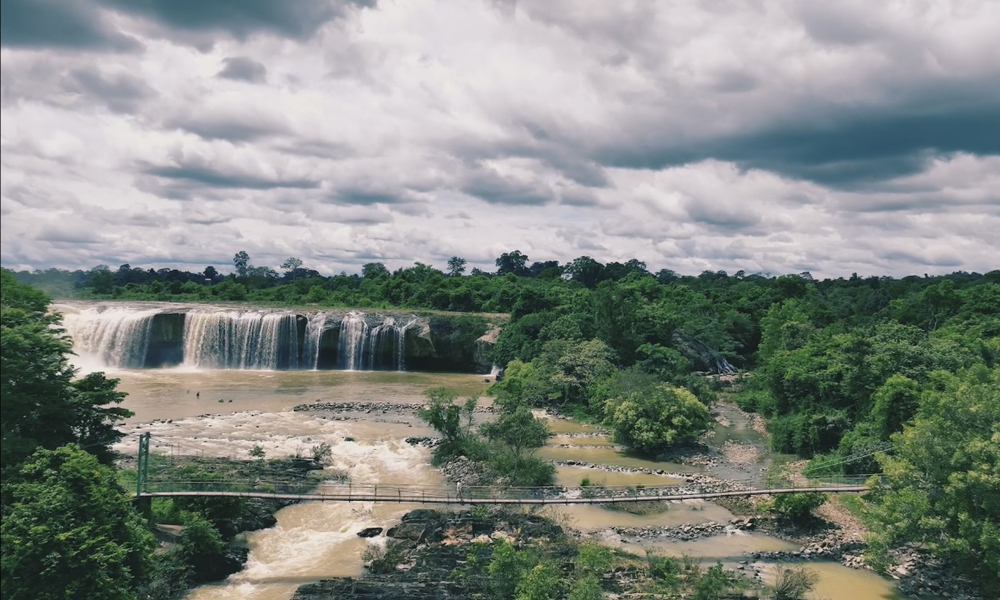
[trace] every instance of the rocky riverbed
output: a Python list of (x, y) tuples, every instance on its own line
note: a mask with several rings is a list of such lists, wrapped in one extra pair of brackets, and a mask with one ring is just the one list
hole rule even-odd
[(497, 511), (488, 516), (476, 511), (450, 513), (419, 509), (406, 514), (400, 524), (384, 532), (387, 550), (369, 560), (366, 573), (360, 577), (334, 578), (300, 586), (292, 600), (444, 600), (470, 597), (466, 587), (455, 578), (455, 570), (465, 565), (472, 543), (504, 538), (518, 545), (564, 537), (565, 533), (561, 527), (539, 516), (514, 512)]

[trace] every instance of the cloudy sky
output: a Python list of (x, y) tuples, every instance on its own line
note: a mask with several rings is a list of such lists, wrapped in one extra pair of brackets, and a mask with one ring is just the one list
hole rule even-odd
[(533, 261), (591, 256), (602, 261), (640, 258), (652, 269), (801, 272), (822, 276), (988, 271), (1000, 267), (1000, 7), (996, 0), (764, 0), (642, 1), (516, 0), (4, 0), (2, 4), (2, 263), (11, 268), (118, 266), (231, 267), (232, 254), (245, 248), (255, 264), (276, 266), (289, 255), (324, 273), (355, 272), (363, 262), (381, 261), (394, 268), (420, 261), (441, 267), (452, 254), (491, 270), (497, 254), (519, 248)]

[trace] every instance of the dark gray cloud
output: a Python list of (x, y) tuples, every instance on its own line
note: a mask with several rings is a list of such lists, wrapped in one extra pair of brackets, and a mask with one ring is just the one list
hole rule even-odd
[(404, 201), (401, 197), (388, 192), (382, 192), (359, 189), (345, 189), (337, 193), (336, 198), (341, 202), (349, 204), (371, 205), (376, 204), (397, 204)]
[(108, 15), (89, 0), (4, 0), (0, 5), (0, 38), (3, 46), (30, 48), (60, 48), (78, 50), (103, 50), (119, 52), (134, 52), (142, 49), (143, 45), (137, 40), (118, 31), (108, 20)]
[(248, 57), (229, 57), (224, 60), (225, 65), (216, 76), (225, 79), (240, 80), (252, 83), (264, 83), (267, 79), (267, 69), (263, 64)]
[(924, 104), (915, 102), (909, 106), (882, 106), (848, 109), (829, 105), (819, 112), (808, 107), (806, 114), (794, 115), (755, 131), (740, 132), (703, 141), (679, 144), (675, 141), (646, 138), (604, 147), (598, 151), (598, 158), (607, 164), (619, 167), (655, 169), (695, 162), (709, 158), (731, 161), (747, 168), (758, 168), (841, 188), (849, 189), (923, 171), (929, 159), (944, 154), (962, 152), (983, 156), (1000, 154), (1000, 90), (987, 88), (960, 101), (939, 105), (931, 98)]
[(465, 179), (461, 187), (461, 191), (469, 195), (474, 196), (492, 204), (511, 205), (542, 205), (552, 202), (556, 197), (551, 187), (537, 181), (524, 181), (517, 178), (503, 175), (491, 168), (486, 167), (478, 169)]
[(167, 119), (164, 123), (164, 127), (179, 129), (192, 133), (208, 140), (218, 139), (234, 142), (250, 142), (290, 132), (288, 125), (275, 116), (257, 114), (252, 112), (219, 111), (213, 112), (205, 112), (190, 113)]
[(74, 244), (95, 244), (101, 242), (101, 236), (84, 225), (60, 224), (62, 225), (53, 225), (45, 227), (35, 233), (34, 238), (37, 240), (53, 243)]
[(62, 85), (65, 90), (82, 94), (105, 104), (113, 111), (121, 113), (135, 113), (142, 101), (155, 95), (154, 90), (141, 78), (126, 73), (106, 74), (94, 67), (84, 67), (70, 71)]
[(310, 37), (323, 25), (355, 8), (375, 6), (374, 0), (299, 0), (293, 1), (255, 0), (99, 0), (105, 5), (115, 10), (143, 17), (170, 30), (188, 31), (202, 33), (225, 32), (238, 39), (245, 39), (256, 33), (269, 33), (284, 37), (304, 40)]
[(168, 180), (199, 184), (212, 188), (224, 188), (258, 190), (267, 190), (283, 188), (304, 189), (315, 189), (319, 187), (319, 182), (305, 179), (290, 179), (272, 178), (254, 174), (230, 172), (214, 169), (208, 166), (192, 162), (186, 164), (166, 166), (149, 166), (143, 169), (143, 173)]

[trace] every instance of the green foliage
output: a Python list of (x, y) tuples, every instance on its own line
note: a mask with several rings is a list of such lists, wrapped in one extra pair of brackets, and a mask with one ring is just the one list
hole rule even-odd
[(917, 414), (912, 423), (891, 438), (896, 445), (895, 453), (878, 455), (885, 479), (875, 482), (874, 499), (869, 518), (874, 533), (870, 547), (876, 559), (884, 557), (884, 551), (891, 545), (910, 540), (923, 542), (938, 554), (957, 559), (985, 590), (1000, 590), (1000, 433), (1000, 367), (990, 371), (979, 367), (960, 376), (942, 375), (936, 378), (936, 386), (924, 391)]
[(719, 562), (697, 577), (694, 581), (694, 589), (693, 600), (722, 600), (732, 596), (737, 583), (736, 578), (723, 570), (722, 562)]
[(660, 555), (650, 550), (646, 550), (646, 557), (647, 566), (650, 576), (655, 579), (664, 581), (669, 585), (676, 585), (679, 581), (679, 577), (681, 573), (682, 569), (680, 561), (673, 557)]
[(520, 582), (523, 575), (537, 564), (538, 558), (535, 554), (524, 550), (516, 550), (510, 542), (501, 538), (493, 543), (491, 559), (487, 571), (489, 596), (497, 600), (507, 600), (514, 598)]
[(710, 420), (709, 409), (687, 390), (658, 385), (641, 392), (631, 392), (623, 396), (609, 399), (605, 406), (607, 420), (612, 428), (615, 441), (641, 452), (654, 453), (672, 445), (693, 440), (708, 427)]
[(516, 587), (515, 600), (548, 600), (558, 597), (560, 586), (560, 578), (558, 569), (553, 563), (545, 561), (534, 566), (522, 576)]
[(600, 574), (610, 569), (614, 561), (614, 557), (610, 548), (595, 542), (584, 542), (579, 545), (577, 549), (577, 557), (575, 563), (577, 571), (583, 574)]
[(314, 462), (321, 464), (329, 462), (332, 458), (332, 447), (329, 443), (321, 442), (311, 448), (311, 455)]
[(902, 375), (894, 374), (874, 393), (874, 403), (869, 417), (875, 428), (875, 435), (880, 439), (888, 439), (890, 435), (901, 430), (904, 423), (908, 421), (916, 413), (919, 402), (919, 386), (917, 382)]
[(798, 524), (804, 524), (813, 518), (812, 511), (821, 506), (828, 499), (825, 494), (810, 492), (795, 493), (775, 495), (772, 510), (778, 515)]
[(181, 520), (183, 527), (179, 540), (179, 546), (182, 557), (186, 560), (201, 556), (208, 556), (221, 554), (224, 550), (225, 544), (220, 533), (211, 522), (199, 513), (186, 511), (181, 513)]
[(57, 599), (72, 598), (95, 598), (124, 599), (135, 598), (134, 588), (147, 574), (153, 538), (121, 489), (117, 486), (113, 469), (100, 464), (96, 458), (74, 444), (53, 450), (39, 449), (15, 472), (5, 476), (3, 483), (2, 558), (2, 597), (7, 598)]
[(462, 433), (461, 414), (462, 408), (454, 403), (457, 398), (456, 394), (444, 388), (428, 389), (425, 394), (430, 401), (429, 405), (418, 410), (418, 416), (443, 436), (445, 444), (453, 444), (458, 441)]
[(386, 574), (394, 572), (396, 568), (403, 560), (405, 556), (405, 547), (403, 543), (394, 539), (389, 539), (384, 547), (379, 545), (371, 545), (367, 547), (363, 554), (363, 560), (367, 566), (367, 570), (371, 573), (376, 574)]
[(0, 465), (4, 470), (18, 464), (39, 447), (54, 448), (76, 441), (106, 462), (110, 462), (109, 446), (121, 439), (122, 434), (113, 427), (133, 413), (117, 406), (125, 396), (116, 390), (117, 379), (105, 379), (103, 373), (95, 373), (74, 381), (76, 372), (66, 358), (72, 347), (59, 326), (59, 317), (47, 314), (47, 298), (13, 279), (7, 271), (2, 272), (3, 303), (0, 307), (0, 389), (2, 417), (0, 424)]
[(807, 594), (812, 591), (819, 580), (818, 574), (803, 567), (778, 567), (775, 584), (771, 596), (771, 600), (805, 600)]
[(260, 461), (264, 460), (266, 456), (266, 452), (264, 448), (259, 444), (255, 444), (248, 452), (249, 457)]
[(524, 405), (519, 405), (510, 410), (503, 410), (495, 422), (486, 424), (480, 429), (489, 440), (500, 443), (506, 448), (513, 463), (511, 475), (513, 481), (519, 481), (519, 470), (525, 462), (525, 455), (544, 445), (549, 435), (548, 427), (544, 422), (534, 416), (528, 407)]
[(600, 600), (605, 597), (598, 579), (594, 574), (589, 574), (577, 579), (572, 585), (569, 593), (566, 600)]

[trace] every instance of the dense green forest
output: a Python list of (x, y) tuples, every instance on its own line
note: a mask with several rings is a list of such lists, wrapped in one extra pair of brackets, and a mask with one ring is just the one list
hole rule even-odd
[[(708, 408), (720, 390), (697, 372), (715, 370), (727, 361), (743, 372), (737, 404), (766, 416), (774, 450), (810, 458), (809, 474), (881, 473), (867, 502), (874, 562), (885, 558), (884, 550), (907, 541), (921, 542), (963, 565), (990, 593), (1000, 586), (1000, 334), (1000, 271), (928, 277), (857, 277), (817, 280), (807, 273), (778, 276), (707, 271), (697, 276), (683, 276), (668, 270), (650, 273), (640, 261), (604, 264), (584, 256), (562, 266), (554, 261), (530, 264), (520, 251), (499, 256), (496, 273), (464, 272), (465, 260), (453, 257), (446, 272), (421, 264), (391, 272), (379, 263), (366, 264), (361, 275), (320, 276), (292, 258), (283, 265), (284, 274), (252, 265), (243, 251), (234, 258), (235, 273), (224, 276), (211, 267), (200, 273), (100, 267), (87, 272), (48, 271), (16, 274), (18, 279), (59, 295), (79, 298), (251, 302), (290, 305), (389, 307), (511, 314), (494, 348), (494, 362), (505, 367), (505, 378), (491, 389), (514, 423), (528, 406), (545, 406), (608, 425), (617, 441), (648, 455), (693, 439), (710, 425)], [(7, 293), (36, 297), (4, 276), (4, 373), (7, 378), (8, 309), (20, 327), (48, 327), (41, 298), (29, 309), (7, 307)], [(61, 389), (106, 405), (114, 384), (83, 380)], [(439, 423), (459, 433), (460, 410), (440, 406)], [(22, 461), (37, 444), (30, 435), (14, 444), (15, 460)], [(4, 387), (4, 459), (7, 464), (8, 401)], [(44, 447), (54, 447), (80, 436), (70, 432)], [(493, 442), (503, 441), (503, 431), (493, 430)], [(44, 391), (26, 387), (26, 399)]]
[(122, 472), (115, 466), (112, 445), (124, 436), (116, 427), (133, 413), (119, 406), (126, 394), (116, 390), (118, 381), (95, 372), (80, 378), (68, 361), (72, 345), (60, 327), (60, 316), (49, 312), (49, 299), (41, 292), (20, 283), (4, 269), (0, 291), (0, 407), (0, 483), (2, 498), (2, 523), (0, 565), (0, 597), (13, 600), (47, 600), (87, 598), (117, 600), (166, 600), (179, 597), (189, 586), (203, 580), (203, 568), (218, 564), (227, 548), (218, 523), (241, 512), (244, 499), (203, 502), (192, 498), (173, 503), (176, 520), (159, 521), (186, 525), (175, 549), (158, 553), (150, 521), (138, 511), (120, 484)]

